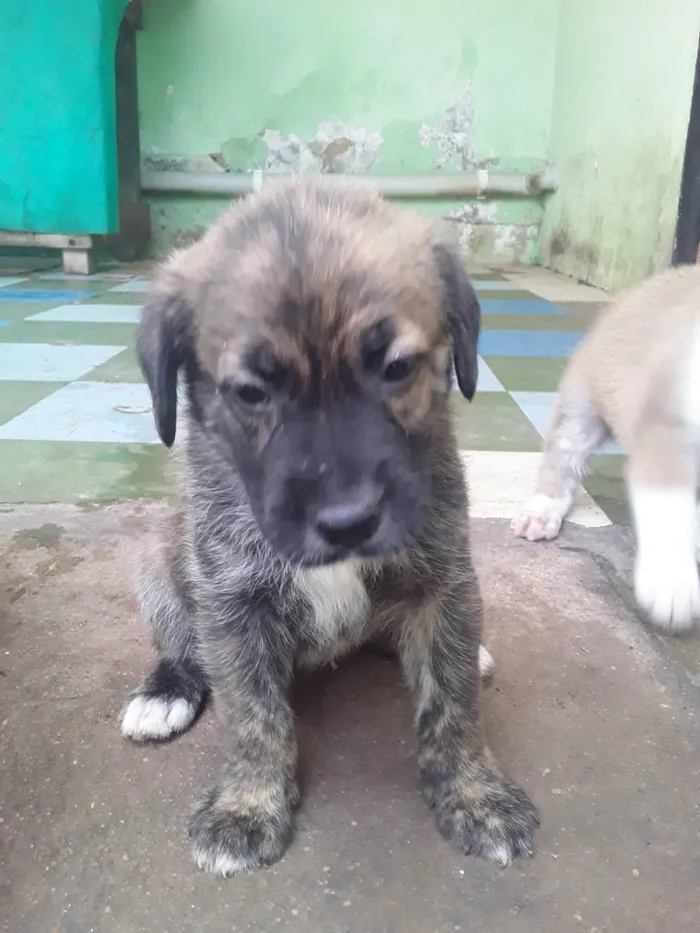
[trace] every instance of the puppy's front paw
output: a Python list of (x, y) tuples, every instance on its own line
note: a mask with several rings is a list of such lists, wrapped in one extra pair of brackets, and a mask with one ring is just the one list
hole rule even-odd
[(478, 659), (480, 675), (483, 681), (488, 681), (492, 677), (495, 665), (494, 659), (488, 648), (487, 650), (483, 644), (479, 646), (479, 652)]
[(461, 786), (459, 781), (442, 796), (429, 792), (425, 795), (432, 800), (439, 832), (465, 855), (474, 854), (504, 867), (510, 865), (515, 858), (531, 856), (534, 850), (534, 833), (540, 822), (537, 810), (523, 791), (503, 775), (483, 764), (477, 771), (477, 775)]
[(691, 557), (681, 557), (671, 549), (664, 554), (657, 552), (648, 554), (640, 548), (635, 567), (635, 593), (638, 604), (655, 626), (669, 633), (677, 634), (691, 629), (700, 617), (700, 582), (696, 561)]
[(541, 539), (550, 540), (556, 538), (559, 533), (568, 505), (561, 500), (552, 498), (542, 494), (536, 494), (523, 507), (520, 514), (511, 521), (511, 528), (516, 537), (521, 537), (533, 542)]
[(245, 805), (242, 796), (233, 789), (223, 787), (212, 789), (190, 819), (189, 831), (192, 842), (194, 860), (199, 868), (224, 877), (249, 872), (271, 865), (280, 859), (290, 843), (292, 835), (292, 807), (297, 801), (297, 791), (284, 788), (271, 794), (258, 794), (254, 806)]

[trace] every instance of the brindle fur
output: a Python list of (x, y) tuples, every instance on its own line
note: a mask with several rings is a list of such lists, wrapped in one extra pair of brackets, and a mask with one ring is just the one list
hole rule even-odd
[[(526, 795), (497, 769), (485, 743), (479, 710), (482, 604), (470, 554), (465, 480), (448, 411), (452, 355), (461, 392), (471, 399), (476, 388), (476, 346), (480, 322), (479, 303), (460, 263), (426, 220), (393, 207), (369, 192), (299, 179), (277, 185), (232, 207), (201, 241), (170, 259), (161, 270), (138, 331), (138, 352), (152, 395), (158, 432), (169, 447), (175, 439), (177, 374), (183, 370), (188, 401), (179, 504), (164, 534), (162, 547), (142, 586), (142, 611), (151, 624), (160, 661), (126, 706), (121, 729), (132, 740), (164, 739), (187, 728), (210, 693), (221, 719), (228, 764), (219, 785), (206, 794), (189, 825), (197, 865), (223, 876), (271, 864), (282, 856), (292, 837), (292, 812), (298, 801), (294, 723), (288, 694), (296, 666), (322, 663), (380, 637), (394, 639), (415, 702), (420, 782), (441, 833), (465, 854), (474, 853), (501, 864), (530, 853), (538, 815)], [(380, 526), (360, 545), (319, 544), (311, 516), (381, 475), (382, 507)], [(369, 332), (383, 361), (397, 352), (421, 354), (418, 372), (396, 391), (375, 377), (362, 347)], [(230, 396), (231, 380), (255, 367), (276, 384), (273, 411), (251, 412)]]

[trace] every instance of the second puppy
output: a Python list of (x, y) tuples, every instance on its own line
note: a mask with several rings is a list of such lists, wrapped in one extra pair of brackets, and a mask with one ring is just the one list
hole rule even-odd
[(677, 634), (695, 625), (700, 615), (700, 581), (698, 575), (697, 487), (700, 446), (700, 266), (686, 266), (658, 273), (624, 295), (603, 312), (576, 351), (563, 376), (534, 496), (513, 521), (514, 533), (531, 541), (556, 538), (585, 470), (588, 457), (610, 434), (616, 438), (628, 454), (627, 485), (638, 540), (634, 582), (637, 601), (657, 627)]

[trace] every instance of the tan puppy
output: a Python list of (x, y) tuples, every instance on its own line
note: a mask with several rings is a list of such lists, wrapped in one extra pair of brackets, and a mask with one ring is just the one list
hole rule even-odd
[(532, 540), (551, 539), (557, 535), (585, 469), (587, 458), (611, 434), (628, 453), (627, 482), (637, 538), (635, 593), (639, 605), (659, 628), (675, 633), (690, 629), (700, 616), (700, 587), (697, 562), (698, 529), (697, 522), (698, 457), (700, 446), (700, 266), (685, 266), (655, 275), (621, 297), (600, 316), (571, 359), (559, 388), (559, 397), (546, 443), (535, 494), (511, 524), (516, 535)]

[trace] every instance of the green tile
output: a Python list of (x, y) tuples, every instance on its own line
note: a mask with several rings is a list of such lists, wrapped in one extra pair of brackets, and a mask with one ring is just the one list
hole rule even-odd
[(64, 386), (66, 383), (53, 382), (6, 381), (0, 381), (0, 424), (4, 424)]
[(144, 381), (134, 353), (134, 349), (130, 346), (103, 364), (90, 371), (89, 380), (94, 381), (133, 383), (140, 383)]
[(20, 321), (0, 328), (0, 342), (9, 343), (45, 343), (63, 345), (94, 345), (117, 346), (131, 345), (135, 337), (135, 324), (38, 321)]
[(488, 356), (483, 358), (507, 391), (543, 391), (552, 392), (558, 389), (559, 382), (568, 362), (567, 358), (535, 357), (508, 357)]
[(26, 503), (110, 501), (125, 498), (160, 498), (171, 495), (175, 488), (171, 459), (167, 449), (158, 445), (127, 445), (96, 443), (20, 441), (0, 440), (0, 502)]
[(576, 319), (589, 328), (605, 307), (609, 306), (609, 302), (599, 302), (561, 301), (557, 301), (556, 304), (567, 312), (568, 315)]
[[(54, 301), (49, 303), (27, 302), (0, 302), (0, 319), (15, 321), (21, 321), (30, 316), (57, 307), (59, 302)], [(4, 327), (0, 329), (1, 334)]]
[(14, 250), (11, 255), (7, 254), (0, 255), (0, 275), (15, 276), (29, 276), (36, 272), (37, 275), (42, 272), (50, 272), (61, 269), (60, 263), (57, 262), (55, 258), (37, 257), (32, 257), (18, 254)]
[(585, 478), (583, 483), (584, 487), (603, 510), (611, 521), (616, 524), (631, 525), (631, 519), (624, 477), (624, 467), (626, 459), (623, 455), (614, 455), (598, 454), (591, 457), (588, 466), (590, 472)]
[(582, 331), (586, 329), (579, 320), (568, 315), (537, 315), (515, 314), (511, 315), (499, 314), (483, 314), (481, 320), (482, 330), (553, 331)]
[(517, 451), (539, 451), (541, 447), (541, 439), (519, 407), (507, 393), (486, 393), (479, 395), (470, 403), (454, 392), (450, 402), (457, 432), (460, 448), (468, 450)]
[(543, 300), (531, 292), (523, 289), (513, 290), (481, 290), (477, 282), (474, 283), (476, 292), (480, 298), (485, 299), (512, 300)]
[(147, 293), (116, 293), (107, 291), (103, 291), (97, 295), (80, 302), (78, 304), (107, 304), (133, 306), (142, 306), (147, 297)]
[[(72, 292), (88, 291), (93, 293), (104, 287), (104, 283), (91, 280), (80, 281), (71, 279), (69, 280), (57, 278), (51, 279), (45, 279), (38, 276), (34, 276), (21, 283), (12, 287), (18, 289), (36, 289)], [(62, 303), (60, 300), (54, 304)]]

